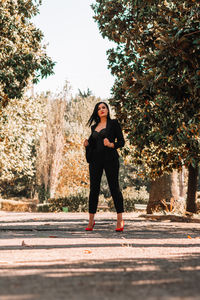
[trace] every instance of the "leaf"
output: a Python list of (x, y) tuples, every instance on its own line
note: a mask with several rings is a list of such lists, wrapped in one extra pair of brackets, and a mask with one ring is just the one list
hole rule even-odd
[(91, 254), (93, 252), (89, 250), (84, 250), (84, 253), (87, 254)]
[(195, 44), (200, 44), (200, 39), (197, 39), (193, 41), (193, 45), (194, 44), (197, 45)]
[(23, 239), (21, 246), (26, 247), (31, 247), (31, 246), (25, 243)]
[(197, 162), (193, 157), (191, 160), (191, 164), (193, 168), (196, 168), (197, 166)]

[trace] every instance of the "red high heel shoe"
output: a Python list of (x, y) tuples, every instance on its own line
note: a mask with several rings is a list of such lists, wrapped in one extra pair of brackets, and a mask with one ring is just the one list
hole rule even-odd
[(117, 233), (118, 232), (123, 232), (124, 228), (124, 221), (121, 222), (123, 222), (123, 226), (119, 228), (117, 228), (115, 229)]
[(87, 228), (89, 227), (85, 228), (85, 231), (92, 231), (95, 225), (95, 220), (92, 226), (92, 228)]

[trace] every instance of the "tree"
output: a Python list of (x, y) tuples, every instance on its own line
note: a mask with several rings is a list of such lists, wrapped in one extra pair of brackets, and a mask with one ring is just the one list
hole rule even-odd
[(60, 173), (59, 179), (60, 178), (57, 190), (57, 196), (68, 196), (82, 194), (86, 194), (89, 192), (88, 187), (89, 178), (88, 169), (88, 165), (85, 158), (85, 150), (83, 146), (83, 142), (90, 135), (91, 129), (86, 125), (89, 118), (93, 110), (96, 103), (101, 100), (91, 96), (86, 98), (78, 96), (79, 97), (68, 99), (68, 102), (65, 115), (65, 146), (63, 155), (64, 159), (63, 167)]
[(186, 192), (185, 188), (186, 186), (185, 181), (187, 177), (185, 173), (185, 169), (183, 168), (182, 172), (178, 172), (175, 170), (169, 174), (163, 174), (162, 176), (155, 180), (151, 182), (151, 187), (149, 197), (149, 201), (147, 207), (147, 213), (151, 214), (153, 212), (161, 209), (165, 211), (173, 211), (184, 212), (184, 205), (185, 207), (183, 200), (185, 198)]
[(45, 200), (50, 197), (51, 199), (55, 196), (59, 178), (59, 174), (63, 166), (63, 155), (65, 144), (65, 119), (66, 105), (66, 101), (61, 98), (51, 98), (49, 94), (49, 98), (47, 99), (46, 112), (45, 125), (39, 141), (39, 146), (37, 150), (37, 183), (40, 188), (40, 192), (42, 192), (44, 197), (40, 197), (39, 196), (40, 200)]
[(31, 80), (35, 83), (38, 82), (40, 77), (43, 78), (53, 73), (54, 62), (47, 55), (44, 48), (41, 43), (43, 38), (42, 32), (34, 26), (34, 24), (29, 20), (38, 13), (38, 8), (41, 3), (41, 0), (2, 0), (0, 8), (0, 33), (1, 37), (0, 42), (0, 105), (3, 106), (7, 105), (10, 99), (22, 97), (25, 88)]
[(196, 180), (189, 180), (197, 177), (197, 168), (200, 158), (200, 130), (199, 123), (200, 115), (199, 111), (200, 103), (200, 54), (199, 3), (191, 0), (185, 1), (181, 0), (167, 1), (154, 0), (148, 1), (136, 1), (126, 0), (120, 1), (96, 0), (96, 4), (92, 6), (95, 13), (95, 19), (103, 36), (117, 43), (117, 47), (108, 51), (109, 68), (116, 79), (112, 89), (113, 97), (110, 102), (115, 108), (118, 117), (121, 121), (131, 143), (134, 147), (133, 156), (136, 164), (144, 164), (146, 172), (152, 178), (160, 177), (166, 172), (171, 172), (174, 168), (181, 170), (183, 165), (189, 167), (188, 193), (187, 200), (187, 210), (195, 212), (196, 186)]
[(87, 91), (83, 91), (83, 93), (79, 88), (78, 91), (79, 92), (78, 96), (82, 98), (86, 98), (92, 96), (92, 92), (88, 87)]
[(36, 163), (36, 148), (44, 125), (45, 113), (45, 104), (44, 99), (40, 97), (34, 98), (29, 98), (25, 96), (20, 99), (11, 99), (6, 107), (2, 108), (0, 116), (0, 193), (5, 196), (18, 195), (31, 196), (33, 184), (34, 185), (36, 169), (35, 165)]

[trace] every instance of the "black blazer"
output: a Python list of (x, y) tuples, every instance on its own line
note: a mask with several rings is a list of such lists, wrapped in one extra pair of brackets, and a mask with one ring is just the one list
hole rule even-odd
[[(106, 138), (112, 143), (114, 143), (114, 148), (110, 148), (105, 146), (105, 151), (106, 159), (118, 158), (119, 156), (117, 150), (119, 148), (123, 147), (125, 143), (125, 142), (121, 128), (120, 124), (119, 124), (118, 120), (114, 119), (107, 119), (106, 130)], [(91, 126), (91, 134), (88, 140), (89, 145), (86, 148), (86, 156), (87, 162), (91, 162), (92, 160), (92, 153), (95, 148), (96, 144), (96, 142), (92, 135), (97, 125), (96, 123), (95, 125)]]

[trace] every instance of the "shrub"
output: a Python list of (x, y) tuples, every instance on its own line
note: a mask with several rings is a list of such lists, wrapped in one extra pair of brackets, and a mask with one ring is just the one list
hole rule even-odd
[(84, 212), (88, 210), (88, 197), (82, 194), (79, 194), (75, 195), (71, 195), (67, 197), (66, 197), (55, 198), (49, 199), (49, 211), (54, 212), (58, 212), (62, 211), (62, 207), (68, 207), (68, 211), (71, 212), (76, 212), (80, 211)]
[[(134, 204), (147, 204), (149, 196), (148, 192), (146, 191), (146, 187), (143, 187), (139, 189), (141, 190), (136, 190), (135, 187), (127, 187), (127, 188), (122, 191), (122, 192), (124, 199), (124, 208), (125, 212), (130, 212), (135, 210)], [(115, 211), (114, 203), (112, 199), (113, 198), (109, 198), (107, 204), (111, 211)]]
[[(124, 197), (124, 211), (127, 212), (131, 212), (135, 210), (134, 203), (135, 203), (134, 200), (129, 199), (125, 199)], [(108, 204), (109, 210), (115, 212), (114, 202), (113, 201), (111, 197), (108, 201)]]
[(37, 207), (37, 212), (49, 212), (49, 205), (47, 204), (38, 204)]

